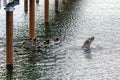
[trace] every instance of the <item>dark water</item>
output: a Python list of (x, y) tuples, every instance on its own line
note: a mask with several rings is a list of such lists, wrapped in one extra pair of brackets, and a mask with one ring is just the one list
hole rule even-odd
[[(44, 8), (43, 1), (41, 0), (39, 4), (40, 5), (36, 5), (36, 37), (43, 40), (47, 38), (50, 39), (56, 36), (60, 37), (61, 41), (59, 45), (54, 45), (51, 47), (38, 52), (36, 51), (27, 51), (22, 49), (21, 46), (21, 42), (26, 40), (29, 36), (28, 35), (28, 28), (29, 14), (25, 12), (24, 14), (22, 0), (20, 5), (15, 7), (14, 15), (14, 43), (15, 47), (14, 56), (14, 69), (12, 75), (8, 75), (5, 66), (5, 53), (6, 55), (5, 48), (5, 31), (6, 33), (5, 26), (6, 26), (5, 21), (5, 12), (3, 8), (0, 11), (0, 66), (0, 79), (3, 80), (119, 80), (120, 78), (120, 43), (120, 1), (118, 0), (73, 0), (69, 1), (65, 4), (64, 4), (60, 1), (59, 13), (56, 14), (54, 11), (54, 0), (51, 0), (50, 7), (50, 26), (48, 26), (45, 30), (44, 23)], [(85, 54), (81, 49), (81, 47), (83, 43), (87, 38), (95, 35), (95, 39), (91, 46), (92, 50), (90, 54)]]

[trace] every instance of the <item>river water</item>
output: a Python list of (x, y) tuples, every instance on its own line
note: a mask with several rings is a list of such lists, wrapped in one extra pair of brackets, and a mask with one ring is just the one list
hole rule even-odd
[[(5, 57), (6, 59), (5, 44), (5, 38), (6, 34), (5, 25), (6, 27), (5, 18), (5, 11), (2, 6), (0, 13), (0, 79), (3, 80), (119, 80), (120, 78), (120, 23), (120, 0), (71, 0), (64, 4), (60, 1), (59, 6), (59, 13), (55, 13), (54, 10), (54, 0), (51, 0), (50, 5), (50, 24), (45, 30), (44, 21), (44, 1), (40, 0), (40, 2), (36, 7), (36, 37), (43, 40), (46, 39), (50, 39), (56, 36), (59, 36), (61, 40), (60, 44), (51, 46), (50, 48), (47, 48), (42, 51), (34, 51), (30, 50), (28, 51), (23, 49), (22, 46), (21, 42), (25, 41), (29, 36), (28, 37), (29, 27), (28, 29), (29, 14), (24, 12), (23, 7), (23, 1), (21, 0), (20, 5), (19, 5), (15, 7), (14, 16), (14, 67), (12, 75), (8, 75), (5, 66), (6, 68)], [(91, 53), (87, 54), (82, 51), (81, 48), (85, 40), (91, 36), (95, 36), (95, 39), (91, 45)]]

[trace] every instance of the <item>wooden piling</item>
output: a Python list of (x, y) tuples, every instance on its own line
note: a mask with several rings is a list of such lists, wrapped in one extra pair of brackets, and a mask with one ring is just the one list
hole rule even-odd
[(36, 3), (39, 4), (39, 0), (36, 0)]
[(13, 8), (12, 7), (8, 7), (8, 9), (6, 9), (6, 65), (7, 69), (13, 69), (13, 55), (14, 57), (13, 50)]
[(44, 20), (45, 24), (45, 25), (49, 25), (49, 0), (45, 0), (45, 11), (44, 16), (45, 22)]
[(35, 0), (30, 0), (30, 10), (29, 17), (30, 15), (29, 22), (29, 37), (32, 38), (35, 36)]
[(28, 0), (24, 0), (24, 11), (27, 12), (28, 10)]
[(55, 12), (58, 12), (58, 8), (59, 0), (55, 0)]

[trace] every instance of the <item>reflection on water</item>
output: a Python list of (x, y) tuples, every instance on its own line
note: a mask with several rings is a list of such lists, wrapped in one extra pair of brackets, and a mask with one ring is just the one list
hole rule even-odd
[[(120, 5), (119, 6), (120, 2), (119, 0), (68, 0), (67, 4), (63, 5), (61, 0), (59, 4), (60, 4), (59, 10), (61, 10), (57, 13), (55, 13), (54, 8), (54, 0), (51, 0), (50, 7), (50, 25), (45, 27), (43, 23), (44, 22), (43, 17), (44, 19), (44, 7), (43, 2), (45, 2), (41, 0), (39, 4), (37, 5), (36, 6), (36, 37), (42, 40), (49, 39), (54, 38), (52, 37), (59, 36), (61, 39), (61, 43), (57, 45), (54, 45), (41, 51), (24, 50), (21, 46), (22, 41), (24, 41), (28, 39), (28, 33), (29, 29), (28, 27), (29, 15), (28, 13), (24, 13), (23, 9), (23, 0), (19, 6), (16, 6), (16, 10), (14, 12), (14, 43), (15, 47), (14, 56), (14, 68), (12, 74), (8, 74), (8, 73), (5, 67), (5, 57), (6, 59), (5, 52), (5, 33), (6, 35), (5, 26), (6, 26), (5, 21), (5, 12), (2, 7), (0, 11), (0, 24), (1, 28), (0, 33), (0, 78), (3, 80), (11, 80), (15, 79), (20, 80), (119, 80), (120, 70), (120, 38), (120, 26), (120, 9), (119, 11)], [(81, 48), (81, 47), (86, 39), (91, 36), (95, 36), (95, 40), (93, 42), (91, 46), (91, 53), (84, 53)]]

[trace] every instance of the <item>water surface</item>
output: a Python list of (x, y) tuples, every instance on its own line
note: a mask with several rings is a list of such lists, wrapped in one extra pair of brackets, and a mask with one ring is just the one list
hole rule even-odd
[[(5, 68), (5, 37), (6, 33), (5, 26), (6, 26), (5, 21), (5, 10), (2, 8), (0, 11), (0, 27), (1, 25), (0, 36), (0, 76), (2, 80), (8, 79), (13, 80), (48, 80), (119, 80), (120, 78), (120, 62), (120, 34), (120, 4), (119, 6), (120, 2), (119, 0), (72, 0), (63, 5), (61, 1), (60, 2), (59, 13), (55, 13), (54, 10), (54, 1), (50, 1), (50, 26), (48, 26), (45, 30), (44, 23), (44, 8), (43, 1), (39, 1), (41, 2), (36, 6), (36, 37), (43, 40), (48, 38), (49, 39), (58, 36), (61, 38), (61, 43), (58, 45), (53, 45), (53, 46), (42, 51), (37, 52), (35, 51), (27, 51), (22, 49), (21, 46), (21, 42), (26, 40), (27, 38), (28, 40), (28, 32), (29, 30), (28, 25), (29, 14), (24, 12), (23, 9), (23, 4), (22, 0), (20, 5), (15, 7), (14, 16), (14, 43), (15, 47), (14, 56), (14, 67), (13, 74), (11, 75), (7, 75), (7, 72)], [(95, 39), (91, 46), (91, 53), (89, 54), (84, 53), (81, 49), (81, 47), (86, 39), (91, 36), (95, 36)]]

